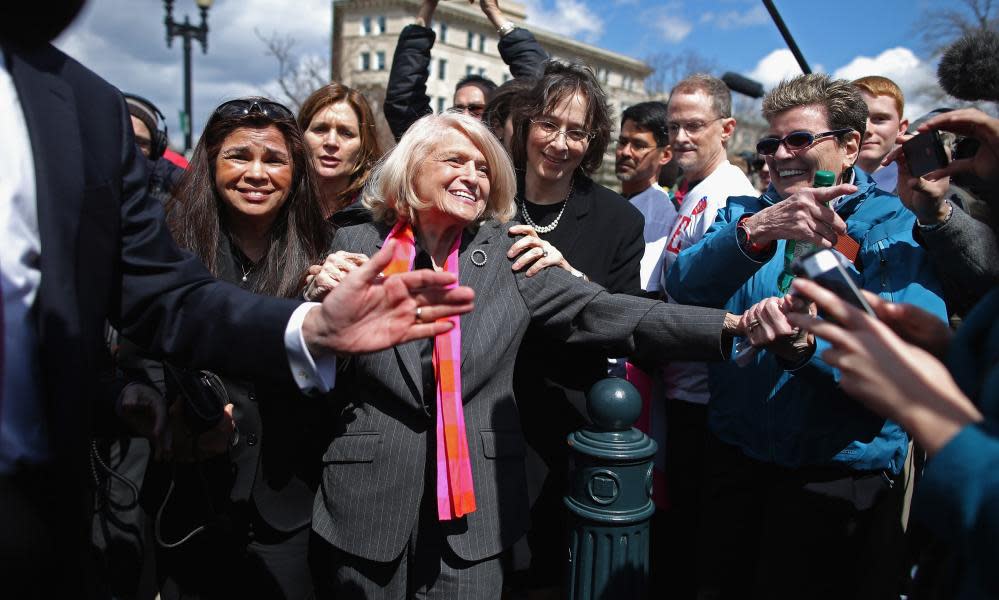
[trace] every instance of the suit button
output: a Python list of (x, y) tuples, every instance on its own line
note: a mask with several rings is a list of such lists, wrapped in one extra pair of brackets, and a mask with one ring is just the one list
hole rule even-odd
[(258, 442), (258, 438), (256, 434), (254, 433), (249, 433), (246, 438), (248, 447), (249, 446), (255, 446)]
[(252, 401), (256, 401), (256, 396), (254, 392), (249, 392), (248, 397), (249, 400)]

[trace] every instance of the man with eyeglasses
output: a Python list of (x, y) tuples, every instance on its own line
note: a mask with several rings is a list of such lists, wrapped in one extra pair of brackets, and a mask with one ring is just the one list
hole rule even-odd
[[(763, 194), (729, 198), (701, 242), (681, 252), (666, 276), (666, 290), (678, 302), (722, 307), (741, 314), (755, 352), (734, 361), (709, 366), (709, 435), (706, 456), (704, 509), (699, 553), (703, 593), (719, 598), (898, 598), (903, 562), (900, 473), (907, 454), (907, 435), (897, 424), (877, 416), (846, 396), (837, 383), (840, 374), (821, 359), (825, 344), (789, 326), (784, 313), (802, 308), (785, 296), (793, 243), (835, 248), (856, 285), (890, 300), (913, 303), (944, 319), (946, 314), (938, 282), (925, 253), (912, 238), (914, 217), (895, 196), (878, 189), (868, 174), (855, 166), (867, 122), (867, 105), (851, 83), (814, 73), (781, 82), (765, 96), (762, 109), (769, 129), (756, 148), (770, 167), (772, 186)], [(813, 187), (817, 170), (835, 174), (832, 187)]]
[[(427, 94), (427, 83), (430, 74), (431, 54), (436, 38), (431, 22), (439, 0), (422, 0), (414, 23), (406, 26), (400, 34), (393, 58), (382, 111), (397, 142), (413, 123), (424, 115), (432, 113), (431, 99)], [(501, 57), (508, 66), (513, 77), (530, 77), (535, 75), (549, 56), (530, 32), (507, 19), (498, 6), (498, 0), (479, 0), (482, 11), (496, 29), (499, 38), (498, 49)], [(480, 118), (492, 93), (497, 87), (495, 83), (484, 76), (471, 74), (461, 79), (456, 85), (451, 109)], [(468, 0), (471, 5), (476, 0)]]
[[(665, 114), (665, 127), (674, 161), (684, 172), (676, 196), (680, 211), (669, 231), (661, 257), (658, 288), (662, 289), (662, 276), (674, 262), (679, 252), (699, 241), (729, 197), (754, 193), (752, 185), (743, 171), (727, 160), (726, 146), (736, 128), (736, 121), (731, 115), (731, 92), (720, 79), (704, 74), (695, 74), (677, 83), (671, 91)], [(665, 468), (669, 491), (669, 509), (659, 527), (653, 529), (653, 545), (657, 566), (653, 576), (669, 589), (669, 597), (694, 597), (696, 566), (694, 559), (697, 520), (700, 509), (700, 484), (707, 426), (708, 378), (706, 364), (675, 361), (665, 366), (660, 372), (665, 398)], [(664, 552), (664, 561), (658, 558)]]
[(643, 290), (652, 291), (661, 289), (662, 256), (666, 238), (676, 218), (676, 210), (668, 192), (658, 185), (659, 172), (672, 158), (666, 126), (666, 106), (663, 102), (650, 101), (629, 106), (622, 114), (622, 123), (615, 150), (615, 173), (621, 184), (622, 194), (646, 217), (643, 235), (646, 245), (641, 264), (641, 279)]

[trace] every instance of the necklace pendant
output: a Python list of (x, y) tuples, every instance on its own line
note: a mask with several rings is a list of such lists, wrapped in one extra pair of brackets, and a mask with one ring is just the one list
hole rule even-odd
[(247, 282), (247, 277), (248, 277), (245, 273), (242, 278), (243, 283), (244, 282)]

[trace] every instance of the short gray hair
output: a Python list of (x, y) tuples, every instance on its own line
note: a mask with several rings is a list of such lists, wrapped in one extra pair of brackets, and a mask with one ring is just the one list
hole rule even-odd
[(863, 140), (868, 116), (868, 108), (857, 87), (847, 80), (831, 78), (824, 74), (807, 74), (782, 81), (764, 96), (762, 107), (764, 118), (769, 122), (777, 115), (793, 108), (812, 105), (822, 106), (825, 110), (829, 126), (832, 130), (849, 128), (858, 132)]
[(448, 112), (438, 115), (430, 114), (416, 121), (403, 136), (395, 147), (376, 165), (364, 190), (362, 200), (363, 204), (372, 211), (375, 221), (393, 224), (400, 218), (413, 223), (417, 211), (428, 208), (431, 203), (418, 197), (415, 193), (413, 183), (421, 164), (431, 155), (448, 130), (454, 130), (466, 136), (482, 153), (489, 168), (490, 195), (480, 221), (491, 219), (506, 223), (515, 213), (516, 179), (508, 155), (493, 133), (478, 119), (459, 113)]
[(720, 79), (705, 73), (698, 73), (689, 76), (677, 83), (671, 90), (669, 96), (670, 101), (676, 93), (690, 94), (700, 91), (710, 98), (713, 110), (718, 118), (728, 118), (732, 116), (732, 106), (731, 93), (727, 85)]

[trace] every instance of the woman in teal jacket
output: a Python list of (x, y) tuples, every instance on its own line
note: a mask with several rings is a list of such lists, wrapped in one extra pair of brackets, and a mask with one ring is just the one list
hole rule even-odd
[[(854, 167), (869, 117), (865, 101), (849, 82), (813, 73), (779, 83), (763, 99), (763, 113), (769, 129), (756, 148), (770, 166), (771, 185), (761, 197), (731, 197), (701, 241), (682, 252), (665, 276), (665, 289), (676, 302), (721, 307), (741, 314), (750, 340), (760, 348), (744, 368), (731, 361), (709, 366), (708, 438), (705, 451), (705, 488), (698, 555), (702, 588), (723, 599), (747, 597), (786, 598), (896, 598), (903, 565), (901, 471), (907, 455), (908, 437), (900, 427), (847, 397), (839, 386), (839, 373), (820, 357), (823, 344), (806, 335), (795, 338), (780, 307), (790, 281), (788, 240), (827, 247), (836, 244), (850, 260), (849, 271), (859, 287), (891, 299), (914, 303), (943, 318), (946, 307), (926, 253), (913, 239), (914, 215), (894, 196), (877, 189), (869, 175)], [(697, 152), (697, 132), (710, 130), (705, 123), (676, 123), (687, 135), (678, 138), (674, 151)], [(819, 171), (832, 172), (832, 186), (814, 187)]]
[[(838, 384), (839, 374), (820, 357), (825, 343), (817, 340), (816, 352), (799, 364), (792, 364), (763, 349), (745, 369), (730, 361), (710, 365), (711, 400), (708, 418), (712, 432), (724, 442), (737, 446), (751, 458), (788, 467), (835, 464), (855, 470), (885, 470), (897, 475), (905, 461), (908, 438), (901, 428), (855, 403), (846, 402)], [(837, 214), (845, 221), (847, 234), (861, 246), (856, 259), (849, 269), (859, 287), (876, 293), (886, 300), (915, 304), (945, 320), (946, 312), (938, 281), (924, 251), (911, 236), (916, 217), (896, 197), (877, 188), (867, 174), (854, 167), (853, 183), (858, 191), (839, 200)], [(743, 250), (737, 239), (737, 224), (743, 216), (756, 213), (781, 201), (773, 186), (760, 197), (731, 197), (701, 242), (682, 252), (665, 277), (665, 289), (677, 302), (724, 308), (739, 315), (766, 298), (784, 296), (777, 284), (785, 267), (785, 240), (779, 240), (769, 254), (755, 258)]]
[[(996, 540), (999, 536), (999, 287), (995, 287), (972, 310), (954, 336), (932, 316), (910, 305), (885, 303), (873, 296), (867, 297), (880, 320), (866, 316), (827, 291), (805, 280), (794, 284), (796, 292), (817, 302), (819, 308), (841, 325), (800, 315), (790, 315), (791, 323), (828, 340), (832, 347), (822, 357), (842, 372), (841, 385), (845, 392), (875, 411), (900, 423), (926, 451), (929, 459), (913, 499), (913, 516), (949, 547), (953, 560), (949, 581), (928, 583), (945, 598), (999, 598), (999, 571), (996, 566)], [(920, 130), (941, 129), (975, 137), (981, 144), (974, 157), (956, 161), (919, 181), (907, 181), (900, 163), (900, 185), (924, 190), (939, 181), (946, 187), (946, 175), (972, 172), (993, 186), (999, 183), (999, 121), (971, 108), (940, 115), (921, 126)], [(917, 592), (923, 590), (929, 565), (921, 564), (916, 576)]]

